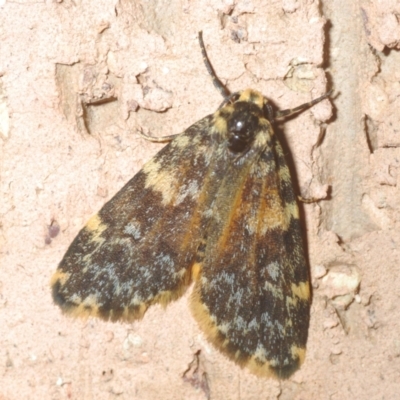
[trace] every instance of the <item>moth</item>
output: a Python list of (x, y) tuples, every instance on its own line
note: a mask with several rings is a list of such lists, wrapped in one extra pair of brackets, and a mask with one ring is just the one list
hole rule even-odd
[(169, 143), (134, 176), (81, 230), (68, 249), (51, 281), (54, 302), (66, 313), (75, 316), (93, 316), (112, 321), (131, 321), (142, 318), (148, 307), (155, 303), (165, 305), (181, 296), (190, 284), (194, 282), (190, 305), (194, 316), (210, 341), (225, 355), (257, 375), (288, 378), (304, 361), (309, 324), (310, 304), (310, 285), (296, 195), (281, 145), (272, 127), (275, 120), (301, 111), (327, 98), (331, 92), (291, 110), (275, 111), (267, 99), (258, 91), (250, 89), (231, 94), (217, 78), (208, 59), (200, 31), (199, 40), (206, 67), (225, 100), (216, 112), (200, 120), (180, 134), (167, 137)]

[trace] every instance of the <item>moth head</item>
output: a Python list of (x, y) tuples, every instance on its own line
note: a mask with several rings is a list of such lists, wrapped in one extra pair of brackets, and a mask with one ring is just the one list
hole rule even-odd
[(235, 103), (234, 111), (228, 120), (228, 147), (231, 152), (236, 153), (242, 153), (247, 150), (254, 139), (259, 124), (260, 110), (256, 107), (248, 103), (242, 102)]
[(266, 99), (258, 92), (249, 89), (237, 94), (232, 100), (233, 102), (232, 108), (233, 110), (227, 119), (228, 149), (234, 154), (245, 153), (249, 148), (260, 128), (260, 121), (264, 116), (264, 106)]

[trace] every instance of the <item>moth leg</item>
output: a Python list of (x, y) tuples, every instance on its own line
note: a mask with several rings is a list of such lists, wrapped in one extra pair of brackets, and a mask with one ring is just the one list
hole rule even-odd
[(181, 133), (172, 135), (157, 137), (150, 136), (146, 134), (140, 129), (137, 130), (137, 131), (140, 136), (145, 139), (152, 142), (162, 143), (164, 142), (168, 142), (172, 141), (175, 138), (181, 135)]
[(275, 114), (275, 119), (280, 118), (286, 117), (294, 114), (311, 107), (312, 106), (316, 104), (329, 97), (333, 92), (333, 90), (329, 91), (323, 95), (309, 102), (303, 104), (292, 109), (289, 109), (277, 111), (276, 116)]
[(304, 198), (303, 196), (299, 195), (297, 195), (297, 199), (301, 202), (307, 204), (315, 203), (318, 202), (324, 199), (312, 197), (310, 198)]

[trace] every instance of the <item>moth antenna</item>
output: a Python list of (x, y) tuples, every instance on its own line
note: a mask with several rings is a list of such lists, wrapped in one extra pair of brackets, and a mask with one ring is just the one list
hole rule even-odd
[(214, 85), (224, 98), (224, 103), (228, 102), (230, 100), (231, 94), (227, 88), (224, 85), (218, 78), (209, 60), (205, 47), (202, 35), (202, 31), (199, 31), (198, 36), (198, 38), (203, 58), (203, 60), (207, 70), (211, 77)]

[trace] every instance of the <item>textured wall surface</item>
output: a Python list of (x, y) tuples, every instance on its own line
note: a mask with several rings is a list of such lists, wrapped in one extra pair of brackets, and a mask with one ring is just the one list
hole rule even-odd
[[(400, 275), (399, 271), (400, 145), (400, 30), (398, 1), (230, 0), (155, 0), (78, 0), (0, 1), (0, 399), (281, 399), (393, 399), (400, 392)], [(304, 103), (334, 87), (336, 95), (282, 125), (301, 196), (321, 199), (302, 206), (306, 223), (313, 297), (307, 357), (301, 369), (286, 382), (261, 379), (236, 366), (208, 343), (189, 312), (186, 295), (166, 308), (152, 306), (141, 321), (131, 323), (108, 323), (93, 319), (85, 321), (67, 318), (53, 303), (48, 282), (68, 246), (87, 219), (121, 188), (162, 145), (149, 142), (137, 135), (138, 128), (159, 136), (179, 133), (204, 116), (215, 111), (222, 101), (204, 67), (196, 35), (201, 29), (214, 70), (232, 92), (249, 87), (257, 89), (283, 109)]]

